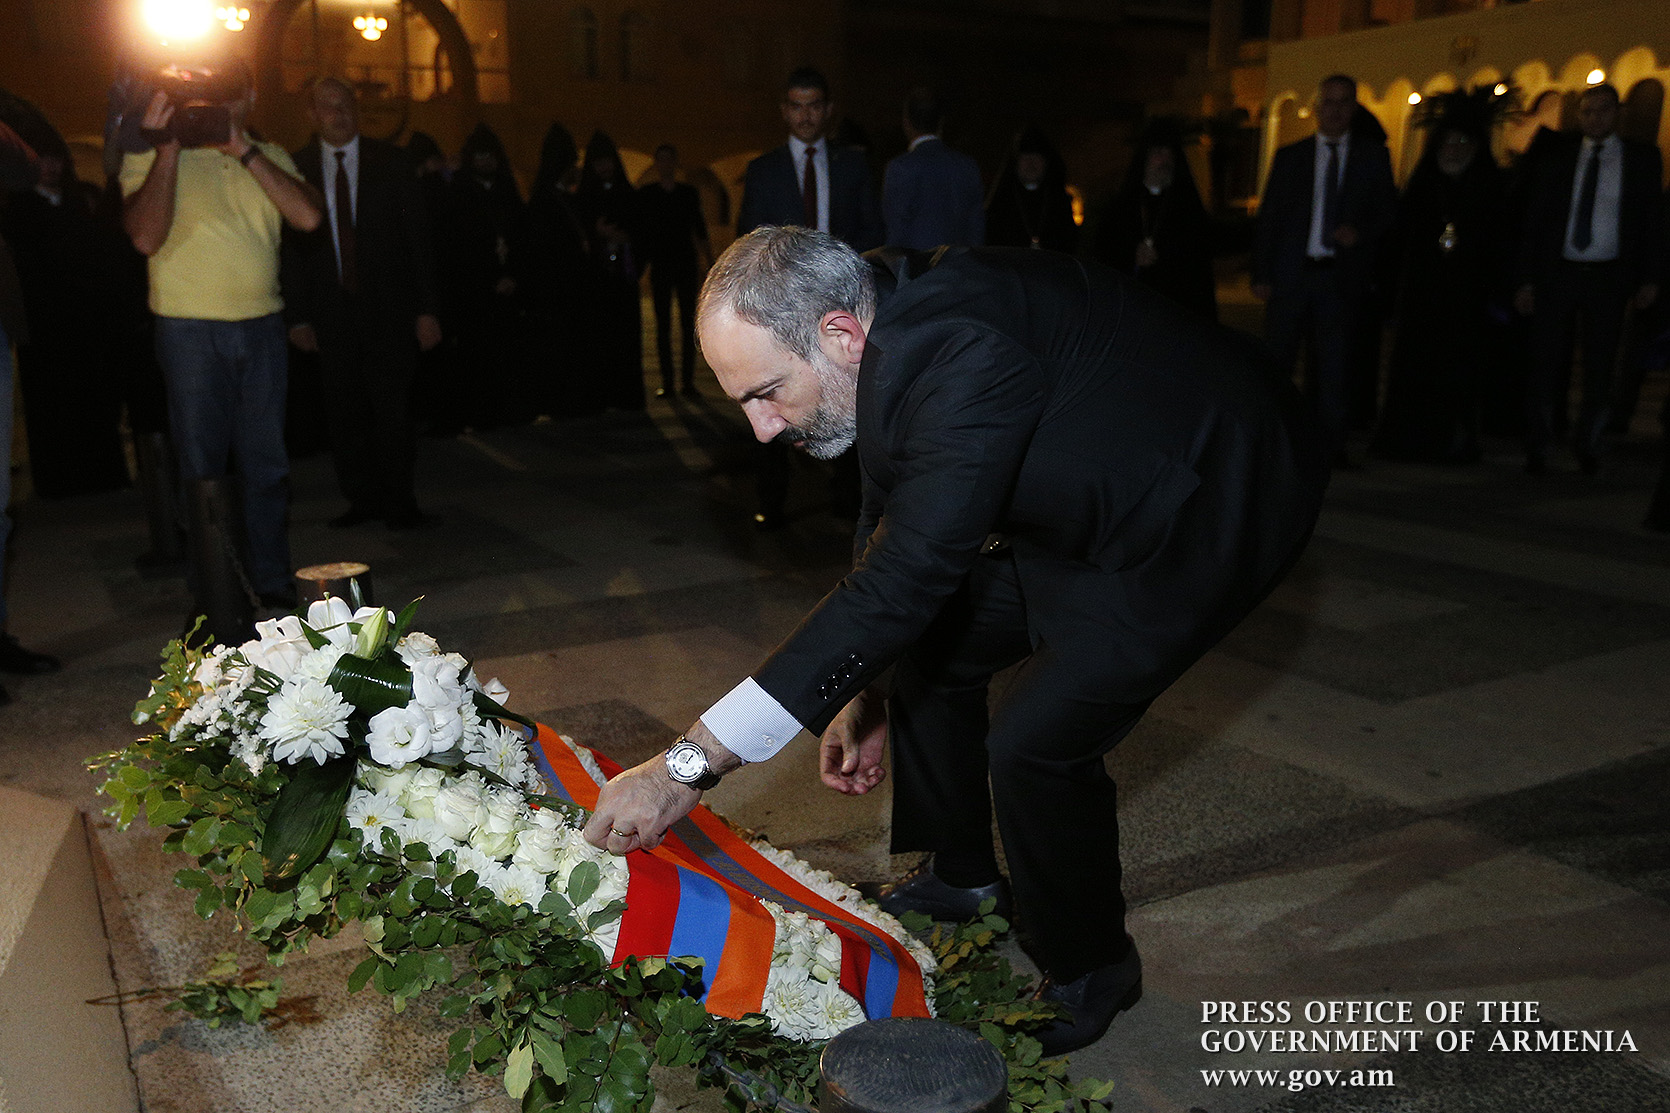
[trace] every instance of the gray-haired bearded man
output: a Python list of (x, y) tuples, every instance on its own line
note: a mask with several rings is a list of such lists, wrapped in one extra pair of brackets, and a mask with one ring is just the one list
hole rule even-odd
[[(1159, 694), (1258, 603), (1296, 560), (1316, 519), (1327, 474), (1326, 458), (1294, 392), (1231, 332), (1209, 328), (1134, 283), (1060, 255), (1002, 249), (944, 249), (929, 256), (884, 250), (868, 261), (828, 236), (798, 228), (763, 228), (731, 245), (707, 278), (697, 318), (704, 352), (726, 394), (739, 403), (760, 440), (782, 439), (822, 456), (856, 443), (865, 483), (854, 568), (759, 669), (706, 712), (670, 750), (606, 785), (586, 836), (617, 854), (655, 845), (724, 772), (771, 756), (802, 728), (821, 734), (822, 779), (837, 791), (861, 795), (881, 782), (884, 744), (892, 742), (894, 851), (932, 851), (932, 866), (891, 887), (882, 906), (964, 919), (988, 896), (1007, 906), (990, 834), (995, 811), (1018, 913), (1047, 980), (1040, 993), (1066, 1007), (1068, 1017), (1040, 1034), (1049, 1055), (1090, 1044), (1140, 993), (1140, 961), (1124, 927), (1114, 786), (1102, 760)], [(987, 686), (995, 671), (1022, 664), (988, 714)]]

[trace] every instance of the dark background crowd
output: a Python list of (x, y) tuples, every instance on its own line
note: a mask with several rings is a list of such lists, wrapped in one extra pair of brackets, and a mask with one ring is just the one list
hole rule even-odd
[[(483, 122), (454, 153), (417, 131), (396, 144), (360, 138), (352, 86), (327, 79), (312, 94), (317, 136), (290, 161), (273, 149), (273, 165), (312, 187), (317, 228), (286, 228), (279, 258), (290, 343), (283, 438), (292, 457), (332, 450), (348, 507), (333, 525), (425, 526), (410, 468), (422, 438), (699, 400), (693, 327), (696, 290), (719, 241), (771, 222), (815, 225), (863, 250), (981, 244), (1072, 253), (1135, 277), (1210, 319), (1247, 270), (1274, 366), (1306, 384), (1341, 468), (1361, 468), (1366, 457), (1457, 466), (1479, 463), (1484, 436), (1521, 442), (1528, 474), (1543, 475), (1568, 454), (1585, 476), (1601, 471), (1609, 440), (1630, 429), (1645, 377), (1670, 363), (1670, 309), (1658, 292), (1667, 257), (1661, 160), (1655, 147), (1618, 138), (1619, 93), (1602, 84), (1569, 99), (1566, 130), (1545, 129), (1506, 165), (1493, 153), (1502, 123), (1521, 108), (1505, 86), (1433, 96), (1422, 107), (1425, 149), (1400, 192), (1393, 183), (1385, 133), (1344, 74), (1323, 81), (1316, 102), (1317, 135), (1277, 151), (1256, 221), (1209, 212), (1189, 164), (1194, 135), (1186, 121), (1152, 118), (1134, 134), (1124, 180), (1109, 196), (1079, 200), (1045, 121), (1019, 133), (1001, 167), (983, 168), (945, 141), (958, 125), (933, 89), (914, 89), (900, 108), (907, 153), (876, 167), (863, 134), (838, 124), (832, 91), (817, 70), (798, 69), (786, 80), (780, 105), (789, 140), (750, 163), (738, 195), (722, 197), (715, 234), (670, 142), (634, 182), (608, 133), (578, 138), (552, 122), (535, 166), (513, 166), (499, 137)], [(18, 104), (5, 105), (10, 185), (0, 215), (9, 258), (0, 269), (0, 300), (10, 299), (30, 480), (38, 496), (58, 499), (137, 483), (164, 502), (179, 478), (169, 445), (169, 377), (158, 358), (145, 254), (137, 247), (123, 165), (148, 147), (121, 118), (132, 97), (114, 90), (103, 182), (84, 181), (58, 132)], [(760, 529), (783, 526), (787, 461), (782, 445), (757, 449)], [(402, 473), (372, 475), (351, 440), (367, 411), (375, 411), (377, 454), (405, 461)], [(855, 467), (837, 459), (829, 469), (833, 505), (855, 512)], [(327, 152), (355, 149), (357, 185), (334, 181)], [(1670, 501), (1662, 487), (1644, 524), (1670, 531)], [(392, 314), (399, 338), (363, 344)], [(159, 510), (165, 534), (188, 510)], [(279, 593), (259, 592), (252, 605), (290, 602)], [(255, 145), (237, 161), (261, 165)]]

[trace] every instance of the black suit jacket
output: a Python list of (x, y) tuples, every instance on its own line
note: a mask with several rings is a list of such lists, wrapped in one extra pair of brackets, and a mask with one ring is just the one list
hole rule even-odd
[(1153, 698), (1232, 626), (1295, 558), (1316, 517), (1328, 469), (1296, 391), (1269, 369), (1256, 343), (1204, 322), (1130, 279), (1056, 253), (988, 248), (892, 256), (880, 273), (881, 305), (869, 333), (858, 385), (858, 452), (866, 487), (855, 568), (757, 672), (756, 681), (806, 728), (819, 733), (839, 709), (918, 638), (967, 576), (992, 532), (1008, 537), (1024, 593), (1032, 643), (1049, 642), (1071, 666), (1106, 682), (1110, 697), (1137, 704)]
[(882, 207), (888, 245), (909, 249), (928, 250), (941, 245), (981, 246), (985, 239), (984, 190), (979, 169), (974, 159), (933, 136), (888, 162), (885, 170)]
[[(861, 252), (882, 244), (884, 232), (866, 157), (860, 149), (829, 145), (829, 232)], [(805, 224), (803, 197), (799, 174), (787, 143), (752, 160), (745, 171), (743, 196), (738, 212), (737, 235), (744, 235), (763, 225), (801, 225)]]
[[(1548, 281), (1562, 259), (1582, 141), (1582, 134), (1551, 134), (1546, 151), (1539, 156), (1534, 168), (1516, 268), (1518, 281), (1535, 285)], [(1664, 237), (1660, 186), (1663, 161), (1657, 147), (1624, 139), (1619, 220), (1619, 258), (1632, 285), (1659, 281)]]
[[(1259, 210), (1252, 273), (1253, 284), (1267, 283), (1280, 292), (1296, 283), (1305, 264), (1313, 204), (1316, 136), (1279, 148), (1274, 158)], [(1340, 183), (1339, 204), (1340, 222), (1355, 227), (1359, 242), (1352, 248), (1335, 247), (1335, 269), (1342, 283), (1366, 283), (1371, 277), (1374, 247), (1393, 222), (1398, 197), (1385, 144), (1353, 134)]]
[[(402, 151), (388, 143), (361, 136), (355, 205), (355, 237), (358, 296), (349, 299), (341, 286), (329, 215), (312, 234), (285, 229), (284, 287), (287, 319), (291, 324), (312, 323), (325, 344), (349, 329), (374, 334), (380, 343), (396, 343), (416, 350), (415, 317), (438, 312), (435, 259), (429, 217), (412, 164)], [(334, 189), (334, 164), (327, 175), (321, 164), (321, 146), (315, 141), (294, 153), (294, 160), (304, 179), (326, 194)]]

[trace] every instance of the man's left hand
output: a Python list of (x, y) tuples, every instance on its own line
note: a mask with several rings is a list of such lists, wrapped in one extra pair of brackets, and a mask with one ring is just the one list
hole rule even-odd
[(660, 844), (670, 826), (691, 811), (700, 800), (701, 791), (671, 780), (662, 754), (621, 773), (601, 788), (597, 806), (584, 830), (584, 838), (593, 845), (619, 856), (638, 849), (650, 849)]
[(820, 777), (828, 787), (848, 795), (863, 795), (881, 783), (886, 774), (881, 762), (887, 740), (887, 721), (884, 699), (867, 689), (846, 705), (836, 716), (820, 739)]
[(417, 317), (415, 327), (416, 337), (421, 350), (426, 352), (432, 350), (440, 344), (443, 336), (440, 321), (436, 316), (429, 314), (424, 314)]

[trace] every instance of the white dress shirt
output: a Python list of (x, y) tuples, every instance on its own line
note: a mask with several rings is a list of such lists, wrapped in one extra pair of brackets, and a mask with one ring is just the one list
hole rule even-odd
[[(1585, 136), (1576, 163), (1563, 252), (1565, 260), (1581, 262), (1603, 262), (1617, 259), (1619, 254), (1619, 233), (1623, 172), (1623, 143), (1615, 133), (1598, 142)], [(1578, 249), (1573, 242), (1584, 172), (1597, 145), (1600, 155), (1590, 241), (1586, 248)]]
[[(360, 138), (357, 134), (343, 147), (333, 147), (320, 139), (322, 184), (327, 204), (327, 218), (341, 273), (341, 254), (338, 236), (336, 187), (337, 151), (345, 153), (343, 161), (348, 179), (351, 205), (357, 205)], [(350, 225), (357, 227), (354, 211), (348, 214)]]
[(802, 725), (749, 676), (700, 716), (701, 722), (724, 746), (746, 762), (758, 762), (772, 757), (802, 729)]
[[(818, 195), (818, 231), (830, 232), (829, 140), (825, 137), (818, 140), (812, 162), (817, 175)], [(789, 138), (789, 148), (798, 182), (804, 194), (803, 171), (806, 151), (809, 145), (792, 135)]]
[(1331, 229), (1324, 229), (1324, 203), (1326, 184), (1326, 175), (1330, 154), (1329, 144), (1338, 144), (1338, 186), (1343, 186), (1344, 174), (1349, 152), (1349, 132), (1335, 139), (1328, 139), (1319, 133), (1316, 137), (1316, 147), (1313, 168), (1313, 200), (1307, 254), (1313, 258), (1331, 258), (1334, 254), (1334, 247), (1326, 238)]

